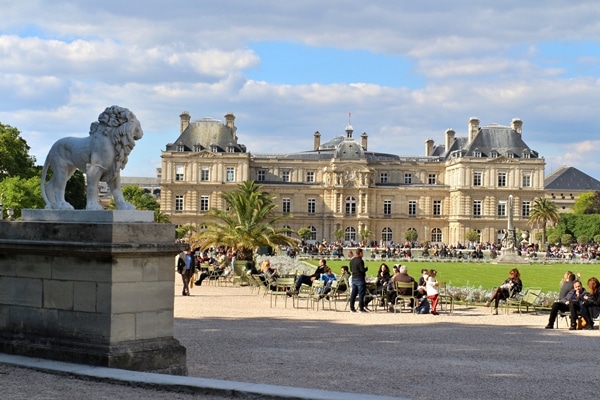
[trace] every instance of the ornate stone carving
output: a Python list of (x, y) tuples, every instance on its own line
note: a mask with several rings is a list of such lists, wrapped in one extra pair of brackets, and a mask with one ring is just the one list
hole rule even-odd
[[(142, 138), (143, 132), (140, 123), (132, 112), (125, 108), (117, 106), (107, 107), (98, 117), (98, 121), (91, 124), (89, 136), (84, 138), (68, 137), (60, 139), (53, 145), (48, 154), (42, 171), (41, 186), (42, 194), (46, 204), (46, 209), (63, 209), (72, 210), (73, 206), (65, 200), (65, 185), (77, 168), (86, 174), (87, 188), (87, 197), (86, 210), (103, 210), (98, 201), (98, 185), (100, 181), (106, 182), (110, 187), (117, 209), (130, 210), (135, 210), (135, 206), (126, 201), (123, 196), (120, 183), (120, 172), (127, 164), (128, 156), (135, 145), (135, 141)], [(53, 170), (53, 175), (46, 184), (46, 178), (49, 167)]]

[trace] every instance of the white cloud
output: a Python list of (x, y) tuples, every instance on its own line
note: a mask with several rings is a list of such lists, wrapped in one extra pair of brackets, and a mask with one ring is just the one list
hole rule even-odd
[[(226, 0), (199, 4), (196, 0), (173, 0), (167, 7), (163, 1), (39, 1), (11, 2), (0, 0), (3, 16), (0, 29), (0, 121), (19, 127), (40, 160), (54, 140), (66, 135), (86, 134), (90, 124), (106, 106), (116, 104), (133, 109), (147, 133), (131, 155), (129, 168), (137, 174), (149, 165), (158, 166), (163, 145), (177, 138), (180, 112), (187, 109), (195, 119), (208, 116), (220, 119), (227, 111), (236, 113), (239, 139), (253, 152), (311, 150), (313, 131), (320, 130), (323, 140), (342, 133), (350, 111), (355, 133), (368, 132), (370, 150), (409, 155), (423, 154), (424, 140), (431, 137), (439, 144), (447, 127), (465, 136), (468, 118), (475, 115), (485, 124), (496, 122), (508, 125), (513, 117), (523, 118), (525, 141), (553, 164), (593, 165), (591, 173), (600, 179), (600, 166), (586, 158), (595, 156), (586, 148), (596, 146), (599, 96), (598, 53), (543, 54), (549, 42), (600, 41), (600, 3), (550, 0), (541, 5), (513, 0), (485, 2), (464, 1), (423, 3), (390, 1), (370, 2), (347, 0), (288, 2)], [(290, 41), (337, 49), (364, 49), (408, 59), (414, 66), (414, 86), (394, 87), (366, 82), (292, 85), (246, 79), (246, 70), (260, 67), (261, 61), (251, 48), (253, 41)], [(323, 74), (339, 74), (343, 65), (323, 64)], [(581, 71), (569, 71), (569, 61), (582, 65)], [(151, 167), (143, 175), (155, 174)]]

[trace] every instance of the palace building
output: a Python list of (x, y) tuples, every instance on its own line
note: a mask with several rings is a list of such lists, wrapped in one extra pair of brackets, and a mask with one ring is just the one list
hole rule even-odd
[(477, 118), (469, 119), (464, 137), (449, 129), (444, 132), (442, 144), (436, 144), (431, 138), (424, 141), (424, 156), (404, 156), (373, 151), (368, 148), (368, 134), (363, 133), (356, 137), (352, 126), (348, 125), (343, 134), (322, 140), (318, 131), (313, 134), (313, 149), (294, 153), (266, 154), (255, 152), (238, 143), (234, 115), (228, 112), (224, 122), (209, 118), (192, 121), (188, 111), (180, 115), (180, 136), (163, 151), (160, 174), (161, 208), (176, 225), (193, 224), (201, 228), (207, 219), (206, 213), (213, 207), (224, 208), (220, 193), (237, 189), (238, 184), (246, 180), (255, 180), (275, 198), (277, 213), (290, 216), (285, 224), (295, 232), (304, 227), (311, 229), (313, 240), (335, 241), (338, 236), (345, 242), (376, 241), (380, 244), (404, 243), (406, 230), (416, 230), (420, 242), (455, 244), (467, 242), (464, 235), (471, 230), (479, 231), (481, 242), (498, 243), (507, 227), (509, 195), (513, 196), (512, 214), (516, 230), (537, 230), (526, 225), (534, 199), (544, 196), (544, 159), (524, 142), (521, 119), (513, 119), (508, 127), (496, 124), (482, 125)]

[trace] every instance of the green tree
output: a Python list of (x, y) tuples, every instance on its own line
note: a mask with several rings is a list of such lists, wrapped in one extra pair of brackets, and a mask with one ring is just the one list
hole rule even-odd
[(337, 241), (341, 241), (341, 240), (344, 236), (345, 233), (344, 232), (342, 229), (338, 229), (334, 231), (334, 235), (337, 240)]
[[(132, 204), (139, 210), (143, 210), (154, 211), (154, 222), (159, 223), (168, 223), (169, 219), (168, 216), (160, 211), (160, 205), (156, 199), (149, 193), (148, 193), (143, 189), (135, 185), (122, 186), (123, 195), (126, 201), (130, 202)], [(113, 199), (111, 199), (107, 208), (113, 210), (117, 207), (116, 206)]]
[(571, 211), (575, 214), (586, 214), (589, 207), (591, 207), (595, 194), (592, 192), (587, 192), (579, 195), (576, 199)]
[(23, 179), (19, 177), (12, 176), (0, 181), (0, 194), (4, 209), (4, 213), (3, 217), (7, 218), (7, 210), (11, 207), (14, 211), (14, 218), (17, 219), (21, 217), (21, 210), (25, 208), (32, 209), (42, 209), (46, 206), (41, 196), (40, 177), (35, 176), (28, 179)]
[(37, 173), (35, 166), (35, 158), (29, 155), (30, 148), (26, 141), (20, 137), (20, 132), (16, 128), (0, 123), (0, 182), (7, 177), (20, 177), (26, 179), (34, 177)]
[(542, 230), (542, 243), (545, 243), (546, 233), (546, 229), (548, 222), (555, 224), (559, 222), (560, 218), (556, 204), (542, 197), (534, 200), (533, 204), (530, 210), (530, 215), (528, 221), (529, 226), (540, 225)]
[(196, 229), (193, 225), (189, 224), (187, 224), (176, 228), (176, 237), (179, 239), (186, 239), (189, 241), (193, 235), (196, 231)]
[(415, 242), (417, 239), (418, 241), (418, 232), (414, 229), (408, 229), (405, 233), (404, 238), (410, 242)]
[(466, 232), (465, 237), (466, 240), (472, 242), (479, 242), (479, 234), (475, 229), (474, 231), (473, 229)]
[(303, 227), (298, 230), (297, 234), (301, 239), (305, 240), (309, 240), (312, 236), (312, 231), (307, 227)]
[(83, 172), (76, 170), (72, 177), (67, 181), (65, 192), (65, 200), (69, 203), (76, 209), (85, 209), (87, 196), (86, 195), (86, 189), (85, 178)]
[(286, 234), (290, 231), (285, 228), (275, 228), (285, 220), (285, 216), (275, 217), (273, 211), (276, 206), (274, 202), (275, 197), (270, 197), (267, 192), (262, 191), (262, 186), (253, 181), (245, 181), (239, 185), (237, 190), (220, 194), (227, 205), (226, 210), (212, 209), (208, 212), (208, 216), (212, 217), (213, 221), (207, 222), (207, 229), (197, 234), (192, 240), (194, 244), (202, 248), (223, 245), (236, 249), (238, 260), (251, 260), (255, 249), (260, 246), (272, 246), (283, 245), (298, 248), (295, 240)]
[(367, 241), (370, 236), (372, 236), (373, 232), (367, 228), (363, 228), (359, 233), (362, 239), (362, 245), (364, 246), (368, 245)]

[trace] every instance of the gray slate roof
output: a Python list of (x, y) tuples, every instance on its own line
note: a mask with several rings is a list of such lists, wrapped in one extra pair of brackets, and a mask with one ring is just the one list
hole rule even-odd
[(521, 135), (510, 127), (496, 124), (492, 124), (487, 126), (481, 127), (471, 143), (468, 142), (468, 137), (456, 137), (448, 152), (443, 144), (435, 147), (433, 154), (439, 156), (445, 155), (446, 158), (450, 157), (452, 153), (457, 152), (463, 157), (473, 157), (478, 152), (482, 158), (492, 157), (492, 153), (495, 151), (497, 156), (505, 156), (509, 155), (515, 158), (522, 158), (525, 154), (529, 154), (529, 158), (538, 158), (538, 153), (530, 148), (523, 140)]
[(557, 190), (588, 191), (600, 191), (600, 181), (597, 180), (577, 169), (573, 167), (562, 166), (545, 178), (545, 189), (559, 191)]

